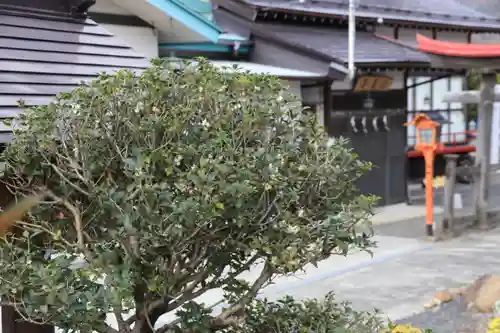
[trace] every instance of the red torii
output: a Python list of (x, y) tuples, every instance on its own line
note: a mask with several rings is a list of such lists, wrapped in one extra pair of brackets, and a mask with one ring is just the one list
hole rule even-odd
[[(431, 65), (451, 68), (478, 69), (482, 70), (482, 85), (478, 100), (476, 102), (481, 110), (478, 114), (478, 146), (476, 158), (476, 167), (479, 172), (479, 181), (477, 187), (475, 201), (475, 214), (480, 227), (488, 228), (488, 190), (490, 165), (489, 152), (491, 144), (491, 124), (493, 107), (493, 103), (497, 98), (495, 92), (496, 78), (496, 74), (500, 66), (500, 44), (476, 44), (434, 40), (419, 34), (416, 37), (417, 45), (416, 49), (429, 55), (431, 59)], [(462, 93), (457, 93), (458, 99), (465, 97)]]
[(495, 58), (500, 56), (500, 44), (475, 44), (454, 42), (435, 40), (417, 33), (416, 38), (418, 45), (417, 49), (423, 52), (440, 55), (456, 57), (485, 58)]

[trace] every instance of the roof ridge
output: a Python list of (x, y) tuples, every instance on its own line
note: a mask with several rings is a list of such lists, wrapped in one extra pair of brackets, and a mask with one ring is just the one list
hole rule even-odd
[[(361, 19), (375, 19), (379, 17), (397, 20), (407, 20), (411, 22), (416, 22), (430, 24), (448, 25), (448, 23), (443, 21), (451, 20), (458, 21), (450, 24), (454, 26), (464, 26), (482, 29), (484, 24), (500, 24), (500, 16), (492, 16), (477, 10), (473, 7), (459, 2), (455, 0), (450, 0), (452, 4), (456, 4), (460, 9), (459, 13), (453, 12), (433, 12), (425, 10), (413, 9), (404, 9), (381, 5), (373, 4), (362, 4), (358, 5), (358, 17)], [(257, 6), (262, 11), (274, 11), (281, 12), (283, 11), (294, 12), (299, 15), (314, 15), (314, 13), (331, 16), (347, 16), (348, 6), (346, 1), (338, 0), (307, 0), (303, 2), (296, 0), (283, 0), (279, 1), (263, 0), (243, 0), (249, 5)], [(401, 18), (393, 18), (389, 16), (405, 16)], [(469, 15), (459, 15), (461, 11)]]
[(77, 23), (91, 25), (97, 25), (93, 20), (88, 20), (86, 15), (79, 15), (77, 16), (73, 14), (59, 11), (36, 9), (29, 7), (18, 6), (8, 5), (0, 5), (0, 15), (4, 15), (29, 18), (48, 19), (52, 21), (59, 21), (71, 23)]
[[(380, 5), (376, 4), (359, 4), (355, 7), (366, 9), (376, 9), (391, 12), (415, 13), (417, 14), (438, 16), (458, 18), (468, 17), (473, 18), (482, 19), (497, 20), (498, 18), (494, 16), (489, 16), (484, 13), (476, 11), (475, 9), (462, 4), (453, 0), (450, 0), (457, 5), (462, 6), (478, 14), (478, 16), (467, 16), (453, 15), (442, 13), (437, 13), (428, 11), (416, 10), (412, 10), (396, 8), (389, 6)], [(321, 4), (334, 4), (340, 7), (348, 7), (348, 5), (345, 1), (339, 0), (326, 1), (324, 0), (311, 0), (312, 3)], [(297, 0), (290, 0), (286, 2), (294, 2)]]

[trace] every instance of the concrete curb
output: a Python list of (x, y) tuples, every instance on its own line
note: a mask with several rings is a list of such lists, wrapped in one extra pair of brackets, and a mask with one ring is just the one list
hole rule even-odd
[[(399, 237), (414, 238), (420, 239), (425, 237), (425, 217), (421, 216), (417, 217), (384, 223), (373, 224), (373, 228), (376, 234)], [(455, 215), (452, 222), (452, 229), (440, 235), (440, 230), (443, 220), (443, 216), (440, 214), (436, 214), (434, 219), (435, 223), (435, 240), (454, 238), (459, 236), (465, 232), (471, 230), (484, 230), (477, 227), (477, 220), (473, 210), (467, 208), (455, 212)], [(500, 206), (488, 209), (488, 225), (487, 230), (493, 228), (500, 227)]]

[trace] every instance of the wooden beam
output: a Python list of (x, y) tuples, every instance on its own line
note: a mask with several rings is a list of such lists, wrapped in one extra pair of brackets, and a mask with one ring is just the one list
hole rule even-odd
[(479, 102), (479, 91), (463, 91), (461, 92), (453, 92), (445, 93), (443, 96), (442, 101), (448, 103), (455, 103), (474, 104), (478, 104)]
[[(455, 103), (474, 104), (478, 104), (479, 100), (480, 92), (478, 91), (464, 91), (460, 92), (454, 92), (444, 93), (442, 101), (448, 103)], [(500, 102), (500, 91), (497, 87), (494, 97), (496, 102)]]

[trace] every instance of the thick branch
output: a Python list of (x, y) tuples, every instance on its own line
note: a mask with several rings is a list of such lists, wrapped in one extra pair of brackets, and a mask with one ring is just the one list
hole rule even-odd
[(237, 314), (244, 310), (245, 306), (249, 304), (257, 295), (259, 291), (269, 280), (273, 274), (273, 270), (271, 266), (266, 262), (258, 278), (253, 284), (248, 292), (235, 304), (214, 318), (211, 322), (211, 327), (214, 329), (218, 329), (226, 327), (234, 324), (235, 318), (231, 318)]
[(122, 315), (122, 310), (121, 306), (119, 306), (115, 309), (114, 314), (115, 318), (117, 322), (118, 328), (120, 333), (131, 333), (130, 324), (127, 324)]
[(87, 248), (85, 244), (83, 231), (83, 227), (81, 218), (81, 214), (78, 208), (70, 203), (70, 202), (57, 196), (51, 191), (47, 191), (47, 195), (57, 202), (61, 204), (72, 213), (74, 220), (74, 227), (77, 234), (77, 245), (79, 250), (86, 256), (87, 260), (92, 261), (92, 256), (90, 252)]

